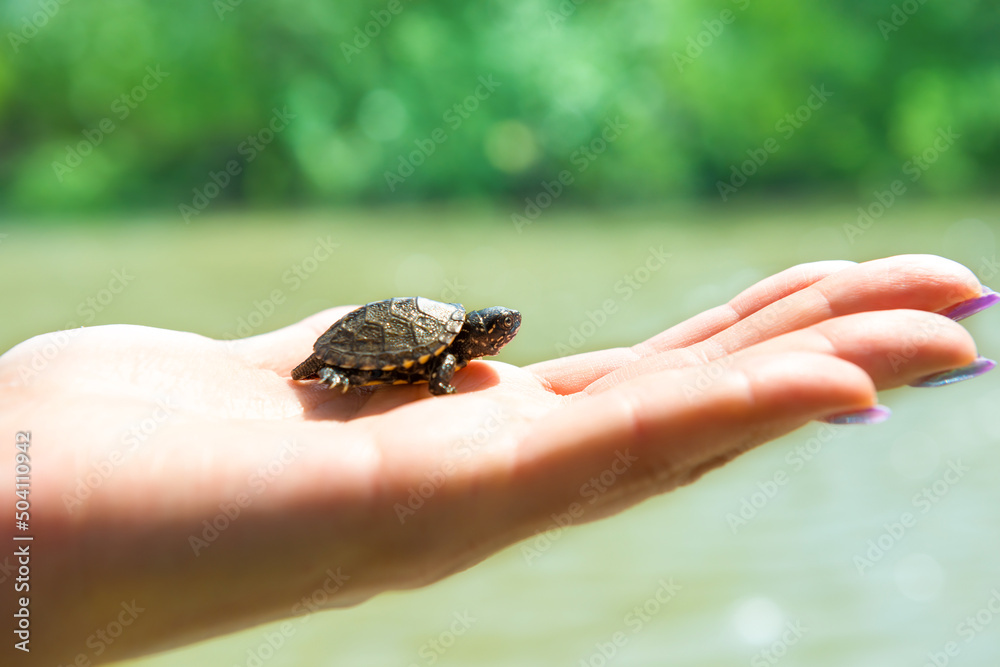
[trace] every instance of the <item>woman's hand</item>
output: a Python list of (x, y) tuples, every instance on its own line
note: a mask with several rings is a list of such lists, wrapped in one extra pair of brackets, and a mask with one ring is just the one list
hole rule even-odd
[[(468, 567), (501, 549), (563, 521), (581, 522), (605, 516), (694, 480), (749, 449), (815, 420), (872, 408), (876, 393), (976, 361), (975, 343), (962, 327), (938, 313), (980, 296), (966, 311), (993, 302), (970, 271), (946, 259), (908, 255), (865, 263), (823, 262), (795, 267), (756, 284), (731, 301), (633, 346), (587, 353), (522, 367), (480, 360), (455, 375), (456, 395), (432, 398), (423, 385), (340, 391), (289, 380), (290, 369), (308, 355), (317, 336), (349, 309), (335, 308), (278, 331), (238, 341), (215, 341), (195, 334), (116, 324), (38, 336), (0, 357), (3, 434), (9, 445), (0, 465), (5, 480), (13, 479), (15, 432), (31, 431), (30, 529), (18, 535), (31, 535), (31, 653), (19, 657), (69, 665), (83, 657), (92, 664), (163, 649), (314, 609), (315, 592), (323, 590), (330, 606), (352, 605), (384, 591), (425, 585)], [(15, 598), (7, 590), (3, 613), (10, 620)], [(122, 631), (116, 638), (103, 631), (117, 621)], [(528, 319), (519, 335), (534, 335)]]

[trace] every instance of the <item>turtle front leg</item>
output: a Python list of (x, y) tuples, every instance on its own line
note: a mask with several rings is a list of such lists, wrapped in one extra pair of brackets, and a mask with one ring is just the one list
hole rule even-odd
[(317, 374), (321, 382), (327, 384), (331, 389), (340, 384), (342, 393), (346, 393), (349, 387), (349, 378), (344, 374), (331, 367), (326, 366), (320, 369)]
[(457, 368), (457, 362), (456, 357), (452, 354), (445, 354), (431, 375), (429, 383), (429, 389), (431, 394), (436, 395), (450, 394), (455, 393), (456, 389), (450, 383)]

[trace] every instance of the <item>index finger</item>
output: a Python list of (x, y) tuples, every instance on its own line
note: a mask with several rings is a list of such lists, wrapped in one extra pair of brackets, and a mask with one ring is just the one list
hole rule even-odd
[(581, 390), (593, 382), (625, 365), (664, 351), (686, 347), (708, 339), (756, 312), (835, 273), (857, 265), (848, 260), (828, 260), (797, 265), (762, 280), (741, 292), (727, 303), (710, 309), (633, 346), (583, 353), (537, 363), (527, 367), (549, 385), (556, 394), (568, 394)]
[(646, 355), (596, 380), (588, 391), (602, 389), (637, 375), (668, 367), (711, 361), (781, 335), (800, 330), (831, 319), (862, 312), (906, 309), (937, 313), (982, 293), (982, 286), (970, 270), (958, 263), (937, 256), (913, 255), (874, 260), (835, 274), (756, 311), (710, 338), (685, 348), (684, 353), (667, 360), (656, 354)]

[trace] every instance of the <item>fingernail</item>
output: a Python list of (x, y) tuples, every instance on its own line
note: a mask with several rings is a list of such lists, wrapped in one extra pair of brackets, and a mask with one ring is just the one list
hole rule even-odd
[(980, 296), (968, 300), (955, 305), (939, 313), (956, 321), (959, 321), (988, 308), (1000, 302), (1000, 294), (988, 287), (984, 285)]
[(876, 424), (886, 421), (891, 415), (891, 411), (888, 407), (881, 405), (876, 405), (872, 407), (862, 410), (838, 414), (822, 419), (822, 421), (832, 424)]
[(991, 370), (996, 366), (996, 361), (980, 356), (973, 362), (966, 366), (929, 375), (911, 383), (911, 387), (938, 387), (970, 379), (981, 375)]

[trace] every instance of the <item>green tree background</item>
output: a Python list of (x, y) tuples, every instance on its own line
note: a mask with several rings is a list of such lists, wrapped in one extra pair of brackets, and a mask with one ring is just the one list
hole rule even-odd
[[(720, 198), (720, 182), (740, 183), (738, 171), (748, 178), (729, 198), (799, 194), (865, 198), (903, 174), (908, 162), (920, 157), (913, 188), (938, 197), (990, 193), (1000, 174), (1000, 4), (975, 0), (943, 2), (843, 0), (821, 3), (760, 3), (750, 0), (607, 3), (567, 0), (415, 3), (405, 0), (334, 2), (327, 0), (173, 0), (22, 0), (0, 6), (3, 42), (0, 54), (0, 206), (9, 213), (29, 214), (174, 208), (214, 193), (213, 206), (359, 205), (465, 199), (524, 204), (567, 169), (573, 178), (563, 201), (589, 205)], [(596, 150), (608, 121), (624, 127), (597, 160), (580, 159), (586, 146)], [(272, 137), (266, 130), (277, 112), (290, 118)], [(942, 153), (933, 142), (948, 131), (956, 136)], [(805, 107), (816, 90), (830, 93), (824, 102)], [(485, 96), (480, 77), (498, 84)]]

